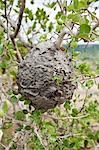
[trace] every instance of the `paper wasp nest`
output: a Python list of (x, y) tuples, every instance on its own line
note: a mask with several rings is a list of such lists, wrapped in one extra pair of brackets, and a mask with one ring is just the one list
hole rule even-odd
[(18, 77), (17, 81), (19, 90), (20, 93), (28, 99), (31, 100), (33, 106), (37, 109), (44, 109), (46, 110), (50, 108), (54, 108), (57, 105), (64, 103), (64, 101), (69, 100), (71, 99), (75, 88), (75, 84), (73, 83), (71, 79), (73, 78), (73, 70), (72, 61), (70, 57), (66, 56), (66, 55), (65, 51), (59, 50), (55, 47), (55, 43), (49, 42), (51, 41), (48, 41), (40, 43), (33, 48), (19, 66)]

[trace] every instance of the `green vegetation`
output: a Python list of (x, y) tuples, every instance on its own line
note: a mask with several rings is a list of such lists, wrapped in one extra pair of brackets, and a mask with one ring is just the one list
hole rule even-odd
[[(82, 40), (85, 42), (95, 41), (98, 39), (97, 35), (99, 32), (97, 28), (99, 25), (99, 20), (94, 12), (89, 12), (88, 10), (89, 6), (92, 2), (96, 2), (96, 0), (74, 0), (68, 5), (66, 5), (66, 0), (62, 1), (44, 2), (44, 7), (32, 11), (32, 7), (34, 8), (36, 1), (31, 0), (30, 2), (32, 6), (30, 9), (28, 6), (25, 7), (21, 27), (18, 33), (17, 37), (11, 40), (11, 35), (15, 33), (18, 20), (20, 6), (23, 4), (19, 1), (15, 1), (9, 0), (10, 1), (3, 0), (5, 1), (0, 1), (0, 150), (16, 150), (73, 150), (77, 150), (98, 149), (97, 147), (99, 144), (99, 50), (99, 46), (90, 47), (81, 46), (77, 47), (79, 41)], [(62, 106), (57, 106), (53, 109), (49, 110), (46, 112), (39, 110), (34, 110), (30, 105), (30, 101), (18, 93), (17, 84), (17, 76), (19, 60), (19, 53), (23, 59), (26, 55), (34, 45), (35, 36), (38, 42), (44, 41), (48, 39), (53, 38), (52, 33), (57, 32), (57, 35), (63, 29), (64, 25), (67, 26), (67, 22), (73, 22), (73, 25), (69, 29), (70, 33), (67, 33), (66, 44), (68, 45), (67, 52), (68, 54), (68, 49), (72, 49), (73, 61), (75, 73), (75, 76), (73, 80), (77, 82), (78, 86), (71, 101), (66, 101)], [(53, 79), (58, 84), (62, 83), (62, 78), (54, 75)], [(76, 36), (73, 32), (73, 26), (74, 25), (78, 25), (78, 30)], [(54, 12), (53, 19), (50, 16), (52, 11)], [(14, 14), (16, 20), (15, 21), (11, 18)], [(96, 27), (92, 27), (95, 22)], [(48, 13), (47, 9), (51, 11)], [(26, 40), (23, 38), (26, 37)], [(57, 11), (57, 7), (59, 8)], [(76, 51), (80, 51), (79, 53)]]

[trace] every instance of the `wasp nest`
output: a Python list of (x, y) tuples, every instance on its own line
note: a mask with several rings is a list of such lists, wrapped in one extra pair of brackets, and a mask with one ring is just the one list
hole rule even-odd
[(57, 105), (64, 103), (64, 101), (69, 100), (71, 99), (75, 88), (75, 84), (73, 83), (71, 79), (73, 78), (73, 70), (72, 61), (70, 57), (66, 56), (66, 55), (65, 51), (59, 50), (56, 48), (55, 43), (49, 42), (51, 41), (48, 41), (40, 43), (33, 48), (19, 66), (18, 77), (17, 83), (18, 83), (19, 92), (28, 99), (31, 100), (33, 106), (37, 109), (43, 109), (47, 110), (48, 109), (53, 108)]

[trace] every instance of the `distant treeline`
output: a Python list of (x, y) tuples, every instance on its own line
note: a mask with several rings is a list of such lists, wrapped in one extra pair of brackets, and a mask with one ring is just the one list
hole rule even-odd
[(93, 51), (97, 51), (98, 50), (99, 52), (99, 44), (80, 44), (74, 49), (77, 51), (84, 51), (82, 52), (87, 51), (85, 52), (90, 51), (92, 52)]

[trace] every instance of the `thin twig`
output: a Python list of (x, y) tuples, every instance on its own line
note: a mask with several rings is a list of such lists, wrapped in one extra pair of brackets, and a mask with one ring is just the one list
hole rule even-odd
[[(35, 122), (28, 121), (30, 122), (21, 121), (17, 120), (15, 120), (13, 118), (12, 123), (23, 125), (24, 123), (24, 126), (28, 126), (27, 125), (34, 129), (34, 132), (39, 140), (44, 149), (47, 150), (48, 143), (47, 142), (42, 136), (42, 135), (40, 131), (39, 126), (38, 128)], [(7, 119), (12, 119), (12, 118), (7, 116)], [(8, 150), (7, 148), (6, 150)], [(44, 140), (43, 141), (43, 139), (44, 139)], [(26, 145), (25, 144), (25, 146), (26, 146)]]
[(59, 118), (51, 116), (52, 115), (44, 115), (44, 117), (53, 119), (57, 120), (61, 120), (72, 119), (77, 120), (78, 119), (85, 118), (89, 116), (89, 114), (86, 114), (86, 115), (74, 117), (70, 116), (64, 117)]
[(95, 30), (98, 26), (99, 28), (99, 19), (98, 22), (94, 25), (92, 29)]
[(99, 37), (99, 34), (95, 33), (97, 32), (92, 31), (92, 33), (98, 37)]
[(7, 11), (7, 0), (4, 0), (5, 10), (5, 16), (7, 28), (7, 41), (8, 39), (8, 24)]
[(6, 148), (6, 146), (0, 142), (0, 144), (5, 150)]
[(60, 32), (55, 44), (56, 44), (56, 48), (59, 49), (60, 49), (61, 44), (65, 35), (67, 34), (73, 36), (74, 35), (71, 30), (70, 27), (72, 28), (72, 24), (71, 23), (69, 24), (65, 24), (65, 26), (61, 32)]
[(72, 136), (72, 137), (77, 136), (81, 136), (82, 134), (81, 133), (77, 133), (76, 135), (76, 133), (74, 134), (70, 134), (72, 133), (65, 135), (57, 137), (60, 139), (66, 138), (65, 139)]
[(34, 129), (34, 133), (35, 133), (39, 140), (44, 149), (47, 150), (47, 143), (46, 146), (43, 140), (42, 141), (42, 136), (39, 129), (36, 124), (37, 123), (33, 123), (33, 125), (32, 125)]
[[(74, 24), (70, 24), (70, 25), (65, 23), (65, 25), (64, 23), (65, 27), (69, 30), (69, 34), (73, 36), (74, 34), (72, 31)], [(71, 27), (71, 28), (70, 29), (70, 27)]]
[(63, 10), (62, 5), (59, 0), (57, 0), (57, 2), (62, 13), (64, 14), (64, 8)]
[(13, 138), (9, 144), (5, 149), (6, 150), (10, 150), (13, 144), (16, 140), (18, 137), (20, 133), (21, 132), (17, 132), (17, 134), (16, 132)]
[(22, 62), (22, 57), (18, 49), (14, 39), (12, 39), (12, 44), (13, 42), (14, 49), (16, 52), (18, 61), (21, 62)]
[(27, 0), (21, 0), (21, 6), (18, 19), (17, 27), (14, 33), (14, 34), (11, 35), (11, 36), (13, 39), (17, 37), (15, 36), (17, 36), (20, 29), (23, 16), (24, 9), (25, 7), (25, 1)]
[(85, 107), (86, 102), (87, 98), (88, 90), (87, 88), (86, 93), (83, 104), (79, 112), (80, 114), (82, 111)]
[(92, 77), (87, 77), (79, 80), (81, 81), (85, 81), (90, 79), (94, 79), (99, 78), (99, 75)]
[(14, 0), (13, 2), (8, 13), (8, 17), (9, 16), (11, 12), (14, 5)]
[(15, 50), (16, 50), (18, 59), (20, 63), (22, 60), (22, 58), (20, 53), (15, 42), (15, 38), (16, 38), (20, 29), (23, 16), (24, 8), (25, 8), (25, 4), (26, 0), (21, 0), (21, 6), (19, 14), (17, 26), (14, 33), (11, 35), (10, 36), (11, 39)]
[(99, 19), (95, 16), (97, 15), (95, 15), (87, 9), (86, 9), (89, 14), (93, 17), (99, 22)]
[[(24, 39), (24, 35), (20, 32), (22, 31), (20, 31), (17, 36), (18, 37), (20, 42), (22, 43), (24, 47), (31, 48), (33, 48), (33, 45), (32, 45), (27, 41)], [(8, 16), (7, 15), (8, 21), (10, 25), (13, 29), (14, 31), (16, 26), (16, 25), (14, 21)], [(5, 23), (1, 17), (0, 20), (0, 25), (4, 30), (5, 33), (7, 33), (7, 27), (6, 28)], [(3, 16), (4, 18), (6, 17), (4, 16)], [(11, 28), (8, 29), (9, 31), (10, 29)], [(10, 38), (10, 35), (9, 36)]]

